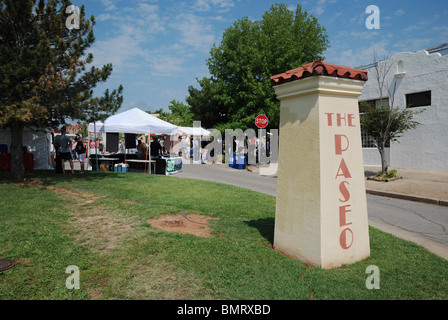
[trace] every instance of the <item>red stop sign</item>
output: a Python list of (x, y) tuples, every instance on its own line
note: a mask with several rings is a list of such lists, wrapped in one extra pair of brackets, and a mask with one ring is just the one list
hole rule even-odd
[(267, 127), (268, 123), (268, 119), (265, 115), (259, 114), (255, 119), (255, 123), (258, 128), (262, 129), (266, 127)]

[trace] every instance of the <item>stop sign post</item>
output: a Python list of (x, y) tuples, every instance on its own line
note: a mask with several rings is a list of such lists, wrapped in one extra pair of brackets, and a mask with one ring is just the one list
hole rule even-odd
[(264, 115), (260, 114), (255, 118), (255, 122), (256, 126), (260, 129), (263, 129), (267, 127), (268, 123), (268, 118)]
[(261, 114), (255, 118), (255, 123), (256, 125), (259, 129), (258, 136), (260, 143), (258, 147), (258, 160), (259, 164), (261, 160), (261, 147), (260, 149), (261, 143), (262, 129), (266, 128), (268, 124), (268, 119), (265, 115)]

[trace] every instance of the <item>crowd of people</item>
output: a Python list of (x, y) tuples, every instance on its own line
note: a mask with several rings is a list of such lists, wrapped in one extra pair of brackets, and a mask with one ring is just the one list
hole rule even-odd
[(77, 134), (73, 140), (66, 135), (66, 130), (64, 126), (61, 130), (61, 134), (55, 137), (53, 143), (55, 150), (56, 154), (55, 161), (55, 168), (57, 173), (61, 173), (65, 174), (65, 162), (69, 161), (71, 172), (74, 173), (74, 165), (73, 161), (77, 159), (80, 163), (81, 171), (80, 173), (84, 173), (85, 167), (86, 151), (86, 147), (82, 140), (82, 135)]
[[(141, 136), (136, 138), (135, 148), (129, 151), (137, 154), (137, 159), (144, 160), (149, 158), (154, 159), (164, 155), (164, 154), (173, 152), (177, 155), (187, 160), (192, 158), (194, 162), (199, 162), (203, 163), (216, 160), (220, 162), (220, 159), (212, 159), (216, 150), (208, 150), (209, 141), (203, 141), (198, 137), (180, 137), (176, 147), (172, 150), (169, 146), (170, 140), (166, 149), (164, 145), (166, 141), (155, 137), (151, 137), (150, 148), (146, 142), (148, 137)], [(56, 172), (65, 174), (65, 163), (67, 160), (70, 164), (71, 172), (74, 173), (74, 161), (78, 160), (81, 167), (81, 173), (84, 173), (85, 167), (87, 148), (86, 144), (83, 142), (82, 135), (77, 134), (73, 140), (66, 135), (65, 128), (61, 128), (61, 135), (57, 135), (54, 140), (54, 144), (56, 152)], [(258, 163), (258, 154), (260, 149), (268, 157), (270, 152), (269, 139), (269, 135), (266, 139), (261, 139), (244, 137), (244, 140), (240, 141), (234, 137), (233, 140), (233, 145), (225, 146), (225, 141), (218, 141), (222, 146), (222, 155), (232, 152), (237, 155), (240, 154), (250, 155)], [(95, 141), (90, 140), (88, 149), (95, 153), (103, 154), (105, 150), (101, 137)], [(125, 144), (125, 138), (118, 141), (118, 153), (124, 154), (129, 150)]]
[[(57, 173), (66, 173), (65, 166), (65, 162), (68, 161), (70, 165), (71, 172), (74, 173), (74, 161), (79, 161), (81, 169), (80, 173), (84, 173), (85, 167), (85, 162), (88, 161), (88, 157), (86, 157), (87, 147), (81, 134), (76, 135), (73, 140), (66, 134), (66, 130), (63, 126), (61, 129), (61, 134), (55, 136), (53, 143), (56, 155), (55, 162), (55, 168)], [(150, 149), (148, 147), (144, 136), (137, 139), (136, 144), (137, 147), (130, 151), (137, 153), (137, 159), (146, 159), (150, 156), (152, 158), (156, 158), (164, 154), (166, 151), (159, 139), (155, 138), (151, 138)], [(88, 146), (92, 154), (96, 153), (103, 154), (105, 150), (101, 137), (98, 139), (89, 141)], [(124, 139), (119, 140), (118, 153), (126, 153), (126, 148)]]
[[(270, 137), (261, 139), (255, 138), (249, 138), (246, 136), (242, 141), (233, 136), (232, 143), (226, 147), (225, 140), (218, 140), (217, 143), (223, 147), (219, 152), (223, 155), (232, 153), (238, 155), (249, 155), (258, 162), (258, 156), (259, 150), (265, 156), (270, 156)], [(211, 149), (210, 146), (210, 141), (206, 140), (202, 140), (198, 137), (194, 136), (188, 137), (181, 137), (179, 155), (180, 156), (187, 160), (191, 159), (195, 162), (205, 163), (210, 162), (214, 159), (214, 153), (217, 152), (215, 143)], [(215, 161), (220, 161), (220, 159), (215, 159)]]
[(155, 137), (151, 139), (149, 150), (147, 145), (145, 142), (143, 137), (138, 140), (137, 147), (137, 151), (138, 159), (147, 159), (149, 154), (152, 158), (156, 158), (163, 155), (166, 151), (164, 147), (162, 145), (159, 139)]

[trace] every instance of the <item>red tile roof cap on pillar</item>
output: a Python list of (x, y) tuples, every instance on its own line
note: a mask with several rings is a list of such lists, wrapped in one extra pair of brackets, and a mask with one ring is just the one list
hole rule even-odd
[(335, 77), (358, 80), (368, 81), (367, 70), (356, 69), (344, 66), (337, 65), (330, 63), (317, 61), (307, 64), (303, 65), (303, 66), (286, 72), (278, 75), (271, 76), (271, 85), (273, 86), (278, 85), (289, 82), (314, 76), (326, 76)]

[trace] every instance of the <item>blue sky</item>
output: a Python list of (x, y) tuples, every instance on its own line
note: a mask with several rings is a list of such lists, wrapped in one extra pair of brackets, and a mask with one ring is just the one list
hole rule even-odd
[[(124, 88), (124, 100), (121, 111), (135, 107), (151, 111), (161, 108), (166, 110), (171, 100), (175, 99), (184, 103), (190, 85), (197, 87), (197, 79), (208, 75), (206, 63), (212, 43), (219, 43), (223, 32), (236, 20), (246, 16), (254, 20), (260, 20), (263, 13), (276, 3), (284, 3), (294, 10), (299, 2), (304, 9), (318, 18), (320, 24), (326, 27), (331, 46), (324, 54), (327, 62), (355, 67), (372, 61), (374, 52), (380, 57), (389, 57), (399, 52), (420, 50), (448, 42), (448, 4), (446, 0), (430, 0), (426, 1), (408, 0), (330, 0), (280, 1), (258, 0), (96, 0), (81, 1), (73, 0), (74, 5), (85, 5), (87, 16), (94, 15), (97, 21), (94, 30), (96, 41), (90, 51), (94, 56), (94, 64), (101, 65), (112, 62), (115, 70), (106, 84), (98, 87), (98, 94), (108, 88), (113, 89), (122, 84)], [(370, 30), (366, 28), (366, 19), (371, 15), (365, 11), (369, 5), (376, 5), (380, 10), (380, 30)]]

